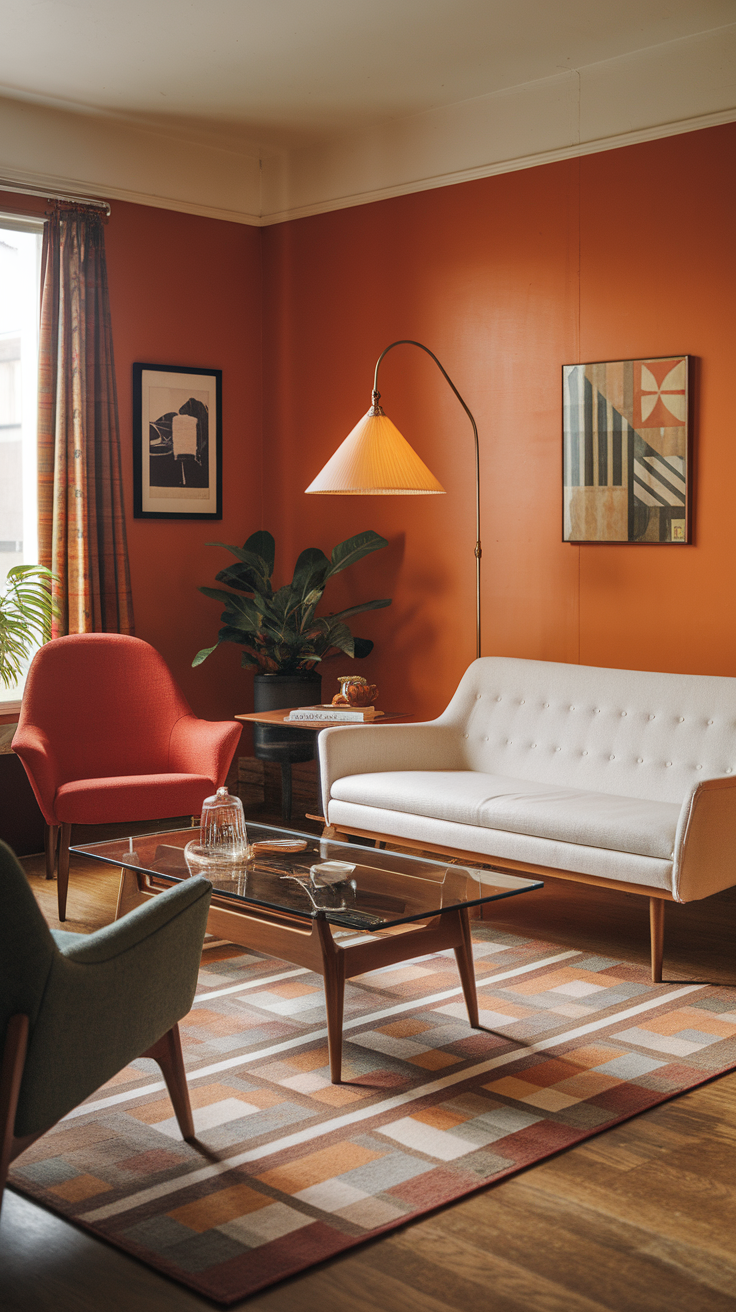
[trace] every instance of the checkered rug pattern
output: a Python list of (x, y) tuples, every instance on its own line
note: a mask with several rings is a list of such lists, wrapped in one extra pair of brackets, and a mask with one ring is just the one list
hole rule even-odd
[(482, 1030), (470, 1030), (452, 951), (356, 977), (346, 988), (343, 1084), (330, 1084), (322, 980), (309, 971), (220, 942), (206, 945), (196, 1002), (181, 1026), (198, 1142), (183, 1143), (157, 1066), (146, 1058), (134, 1062), (18, 1159), (11, 1174), (14, 1187), (207, 1297), (225, 1305), (552, 1154), (736, 1065), (736, 993), (688, 981), (652, 985), (644, 968), (499, 932), (489, 924), (474, 921), (473, 936)]

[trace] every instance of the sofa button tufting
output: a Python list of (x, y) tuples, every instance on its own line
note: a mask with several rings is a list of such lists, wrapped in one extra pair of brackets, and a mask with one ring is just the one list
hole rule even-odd
[(672, 762), (667, 761), (666, 764), (667, 767), (671, 767), (672, 766)]
[(583, 750), (582, 754), (583, 756), (587, 756), (588, 754), (587, 750)]
[(622, 711), (621, 714), (622, 717), (626, 717), (627, 716), (627, 712), (626, 711)]
[(613, 761), (617, 758), (614, 757), (616, 756), (612, 754), (609, 756), (609, 760)]
[(713, 725), (713, 720), (708, 720), (708, 725)]
[(702, 765), (697, 765), (695, 769), (702, 770), (703, 766)]
[(559, 752), (561, 749), (558, 745), (555, 749), (555, 751)]
[(655, 719), (656, 718), (655, 715), (651, 714), (648, 717), (650, 721)]
[(637, 758), (637, 763), (641, 764), (642, 762), (643, 764), (643, 758)]
[(479, 692), (476, 696), (476, 699), (479, 700), (482, 698), (482, 694), (480, 693)]
[(726, 769), (726, 773), (728, 774), (732, 773), (732, 769), (733, 768), (729, 767)]
[(468, 739), (469, 736), (468, 733), (466, 733), (463, 735), (465, 739)]

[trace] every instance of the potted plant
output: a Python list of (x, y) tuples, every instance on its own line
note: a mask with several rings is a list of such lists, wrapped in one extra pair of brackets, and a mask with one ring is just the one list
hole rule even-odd
[(34, 647), (47, 641), (51, 634), (51, 621), (58, 613), (58, 607), (52, 598), (50, 586), (54, 576), (46, 567), (37, 565), (13, 566), (8, 572), (5, 584), (0, 592), (0, 678), (6, 687), (11, 687), (21, 679), (25, 671), (25, 665)]
[[(215, 580), (235, 590), (200, 587), (201, 593), (225, 604), (217, 643), (198, 652), (191, 664), (199, 666), (222, 642), (233, 642), (242, 648), (241, 666), (255, 670), (254, 699), (257, 711), (321, 702), (321, 676), (315, 667), (340, 651), (352, 658), (365, 658), (373, 648), (373, 641), (354, 636), (345, 620), (359, 613), (391, 605), (391, 598), (368, 601), (329, 615), (315, 615), (328, 580), (369, 554), (388, 545), (385, 539), (370, 529), (335, 546), (329, 558), (318, 548), (306, 548), (298, 557), (291, 583), (274, 589), (272, 583), (276, 544), (270, 532), (258, 531), (249, 537), (242, 548), (216, 542), (236, 557), (236, 562), (218, 573)], [(302, 731), (258, 726), (254, 726), (254, 748), (258, 758), (289, 762), (313, 758), (313, 740)]]

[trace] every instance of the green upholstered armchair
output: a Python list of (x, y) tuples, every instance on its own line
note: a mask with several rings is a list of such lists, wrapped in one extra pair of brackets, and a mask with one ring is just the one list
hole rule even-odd
[(23, 871), (11, 850), (0, 842), (0, 1188), (0, 1202), (10, 1161), (131, 1061), (140, 1056), (153, 1057), (161, 1067), (183, 1137), (190, 1140), (194, 1133), (177, 1023), (189, 1010), (194, 996), (212, 885), (201, 876), (186, 880), (90, 936), (48, 929)]

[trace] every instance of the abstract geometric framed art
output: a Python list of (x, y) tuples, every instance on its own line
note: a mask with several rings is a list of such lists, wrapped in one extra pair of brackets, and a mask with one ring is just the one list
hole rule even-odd
[(571, 542), (686, 544), (691, 541), (689, 374), (690, 356), (678, 356), (563, 366), (563, 540)]

